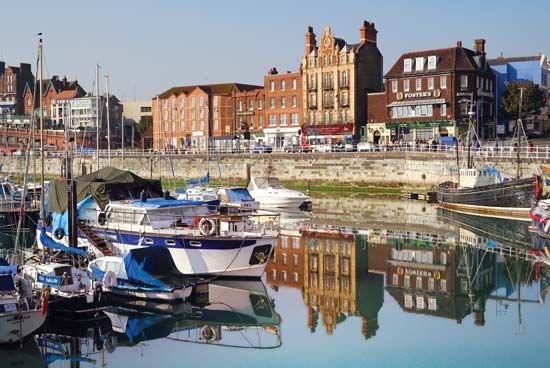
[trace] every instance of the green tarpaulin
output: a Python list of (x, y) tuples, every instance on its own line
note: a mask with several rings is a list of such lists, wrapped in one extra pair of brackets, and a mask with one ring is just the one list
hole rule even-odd
[[(75, 178), (77, 185), (77, 202), (81, 201), (89, 195), (94, 199), (102, 210), (110, 200), (119, 200), (132, 198), (136, 199), (139, 198), (141, 191), (144, 190), (149, 193), (151, 197), (162, 197), (162, 188), (159, 180), (150, 180), (142, 178), (129, 171), (121, 170), (111, 167), (106, 167), (88, 175)], [(68, 197), (67, 188), (67, 184), (65, 180), (56, 180), (49, 183), (48, 192), (48, 212), (54, 212), (61, 213), (67, 209), (67, 203)]]

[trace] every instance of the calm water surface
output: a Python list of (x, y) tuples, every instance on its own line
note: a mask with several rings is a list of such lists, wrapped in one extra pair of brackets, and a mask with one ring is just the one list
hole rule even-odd
[(548, 366), (547, 348), (550, 336), (550, 308), (546, 300), (550, 271), (529, 259), (547, 245), (528, 232), (528, 223), (480, 218), (441, 211), (427, 203), (403, 201), (385, 198), (323, 197), (314, 199), (314, 213), (283, 213), (284, 230), (272, 259), (261, 282), (218, 281), (210, 285), (210, 295), (176, 309), (163, 309), (177, 316), (147, 312), (147, 306), (132, 305), (110, 309), (100, 321), (56, 320), (21, 349), (0, 349), (0, 367), (103, 367), (179, 367), (186, 366), (217, 367), (357, 366), (388, 367), (493, 367)]

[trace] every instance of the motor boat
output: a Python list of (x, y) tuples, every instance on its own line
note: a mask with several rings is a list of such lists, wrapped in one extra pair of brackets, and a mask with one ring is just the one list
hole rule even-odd
[[(17, 228), (21, 212), (21, 202), (22, 192), (10, 181), (0, 182), (0, 227), (4, 230), (15, 231)], [(31, 202), (27, 200), (24, 204), (24, 216), (22, 224), (22, 228), (30, 229), (30, 228), (34, 229), (38, 220), (39, 210), (36, 206), (33, 206)]]
[(36, 331), (44, 324), (46, 317), (46, 310), (35, 308), (31, 284), (17, 275), (17, 266), (9, 265), (4, 262), (0, 266), (0, 344), (9, 344), (21, 341)]
[(244, 212), (251, 213), (258, 210), (260, 207), (260, 203), (253, 198), (247, 188), (239, 187), (225, 187), (219, 189), (218, 193), (220, 200), (221, 210), (224, 210), (229, 213), (233, 212), (238, 213), (242, 213)]
[(301, 192), (284, 188), (277, 177), (252, 177), (248, 188), (250, 193), (254, 199), (260, 202), (261, 208), (306, 208), (311, 207), (311, 198)]

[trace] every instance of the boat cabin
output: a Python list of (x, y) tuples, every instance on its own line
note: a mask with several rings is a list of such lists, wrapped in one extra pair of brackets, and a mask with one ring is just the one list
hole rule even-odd
[(267, 190), (268, 189), (284, 189), (284, 188), (280, 182), (279, 178), (275, 177), (252, 177), (248, 189), (250, 191), (257, 189)]
[(41, 289), (47, 286), (51, 286), (53, 294), (60, 292), (77, 292), (90, 287), (90, 280), (86, 272), (71, 266), (72, 265), (57, 263), (36, 263), (32, 264), (27, 264), (23, 266), (23, 277), (33, 283), (35, 289)]
[(460, 169), (460, 178), (459, 187), (464, 188), (471, 188), (488, 185), (496, 184), (499, 182), (498, 177), (496, 170), (490, 170), (486, 167), (482, 168)]

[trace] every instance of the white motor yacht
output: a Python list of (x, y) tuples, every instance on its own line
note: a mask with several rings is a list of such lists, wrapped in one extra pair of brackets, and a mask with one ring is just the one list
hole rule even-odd
[(301, 192), (285, 188), (282, 185), (277, 177), (252, 177), (249, 186), (249, 191), (253, 198), (259, 202), (262, 208), (302, 208), (311, 206), (311, 198)]

